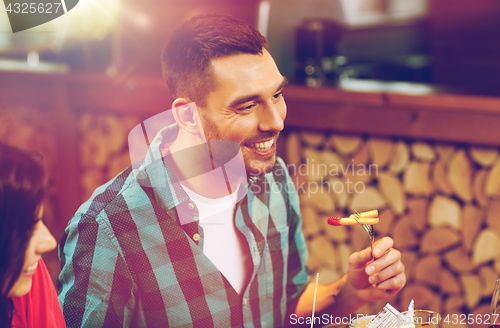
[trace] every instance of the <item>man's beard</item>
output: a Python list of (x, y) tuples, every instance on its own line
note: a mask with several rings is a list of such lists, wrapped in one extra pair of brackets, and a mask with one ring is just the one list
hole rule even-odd
[(274, 162), (271, 164), (265, 166), (264, 169), (257, 168), (253, 166), (252, 165), (252, 161), (248, 160), (245, 159), (245, 168), (249, 177), (252, 176), (261, 176), (265, 174), (273, 171), (276, 165), (276, 156), (275, 154), (271, 155), (274, 157)]

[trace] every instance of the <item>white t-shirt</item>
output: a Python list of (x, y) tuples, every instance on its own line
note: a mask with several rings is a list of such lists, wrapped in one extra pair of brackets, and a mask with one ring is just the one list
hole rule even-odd
[(204, 243), (203, 252), (222, 273), (231, 284), (236, 291), (241, 294), (246, 286), (247, 278), (253, 267), (250, 253), (246, 244), (246, 239), (235, 226), (234, 217), (234, 211), (236, 204), (238, 190), (227, 196), (216, 199), (207, 198), (195, 193), (186, 187), (182, 186), (188, 195), (198, 208), (200, 220), (200, 224), (204, 232)]

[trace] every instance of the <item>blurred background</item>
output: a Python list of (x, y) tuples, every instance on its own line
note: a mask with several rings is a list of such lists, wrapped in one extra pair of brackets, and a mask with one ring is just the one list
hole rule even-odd
[[(378, 236), (391, 235), (402, 252), (409, 282), (406, 288), (390, 302), (402, 311), (414, 297), (417, 308), (430, 308), (443, 314), (488, 314), (494, 280), (500, 276), (500, 157), (498, 153), (500, 138), (500, 3), (496, 0), (192, 0), (181, 1), (163, 0), (80, 0), (75, 8), (63, 16), (37, 27), (13, 34), (4, 7), (0, 4), (0, 140), (27, 149), (38, 150), (44, 154), (49, 183), (45, 220), (57, 239), (75, 211), (92, 193), (94, 189), (130, 165), (128, 133), (144, 120), (170, 108), (171, 100), (161, 78), (160, 52), (171, 32), (188, 18), (205, 13), (229, 14), (255, 26), (269, 39), (271, 52), (280, 70), (292, 83), (284, 90), (289, 112), (277, 151), (288, 163), (298, 186), (304, 187), (301, 197), (304, 228), (311, 254), (308, 266), (312, 273), (321, 272), (320, 280), (327, 284), (345, 273), (348, 255), (368, 245), (361, 228), (328, 227), (324, 223), (328, 216), (350, 214), (353, 210), (380, 209), (382, 222), (374, 228)], [(55, 251), (45, 257), (53, 278), (57, 277), (60, 265)], [(378, 312), (386, 302), (375, 302), (360, 309), (359, 313), (370, 314)], [(319, 169), (333, 164), (345, 169), (337, 173)], [(358, 171), (359, 164), (378, 168), (365, 174)], [(348, 191), (349, 183), (360, 183), (358, 190)]]

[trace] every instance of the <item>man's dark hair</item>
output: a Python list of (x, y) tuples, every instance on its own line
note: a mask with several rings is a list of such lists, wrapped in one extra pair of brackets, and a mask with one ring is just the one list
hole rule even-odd
[(268, 50), (267, 40), (251, 25), (243, 21), (227, 16), (212, 14), (195, 17), (184, 23), (173, 33), (169, 41), (164, 48), (161, 56), (163, 77), (172, 98), (186, 97), (195, 102), (200, 106), (206, 106), (206, 96), (217, 87), (211, 66), (211, 60), (218, 58), (239, 54), (262, 54), (264, 49)]

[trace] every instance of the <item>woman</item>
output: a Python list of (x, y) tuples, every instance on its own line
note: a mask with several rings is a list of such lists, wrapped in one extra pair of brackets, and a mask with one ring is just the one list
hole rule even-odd
[(0, 143), (0, 288), (0, 327), (65, 327), (64, 320), (55, 289), (41, 256), (44, 253), (54, 249), (58, 245), (41, 219), (43, 211), (42, 199), (44, 192), (44, 171), (40, 163), (31, 155), (16, 148)]

